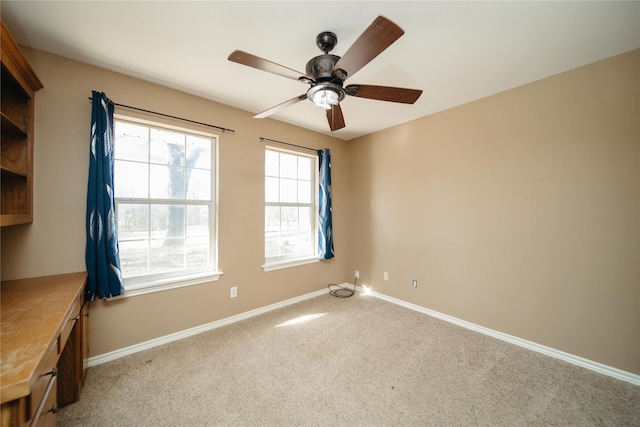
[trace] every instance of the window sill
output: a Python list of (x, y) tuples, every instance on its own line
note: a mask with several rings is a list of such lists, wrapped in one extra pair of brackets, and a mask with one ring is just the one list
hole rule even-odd
[(167, 277), (150, 280), (143, 282), (139, 282), (128, 286), (125, 279), (125, 293), (119, 296), (107, 299), (112, 300), (142, 295), (190, 286), (216, 281), (223, 275), (223, 272), (207, 272), (205, 273), (193, 274), (188, 276), (172, 277)]
[(292, 259), (290, 260), (271, 262), (262, 266), (263, 270), (266, 272), (282, 269), (303, 265), (320, 262), (319, 261), (318, 255), (314, 255), (310, 257)]

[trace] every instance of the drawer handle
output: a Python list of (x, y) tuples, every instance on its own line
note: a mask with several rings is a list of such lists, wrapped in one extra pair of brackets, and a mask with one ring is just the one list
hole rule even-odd
[(57, 376), (58, 374), (58, 367), (56, 366), (50, 371), (42, 375), (43, 376), (49, 375), (53, 377)]
[(59, 406), (56, 404), (55, 404), (45, 413), (51, 413), (56, 414), (59, 410)]

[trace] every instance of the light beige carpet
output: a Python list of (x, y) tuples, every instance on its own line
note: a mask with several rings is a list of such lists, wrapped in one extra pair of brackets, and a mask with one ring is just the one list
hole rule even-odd
[[(640, 426), (640, 388), (447, 323), (369, 296), (341, 299), (326, 295), (198, 335), (90, 368), (80, 401), (61, 410), (57, 418), (60, 426), (464, 426)], [(296, 319), (306, 321), (301, 323), (289, 322)]]

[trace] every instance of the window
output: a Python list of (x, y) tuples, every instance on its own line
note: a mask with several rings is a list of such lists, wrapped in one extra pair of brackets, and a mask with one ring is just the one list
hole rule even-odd
[(115, 148), (114, 187), (121, 267), (127, 291), (159, 287), (172, 287), (205, 277), (210, 280), (217, 278), (215, 245), (216, 217), (216, 166), (217, 136), (149, 123), (115, 119)]
[(275, 265), (286, 266), (313, 261), (317, 261), (316, 226), (316, 174), (316, 157), (268, 147), (265, 152), (265, 269)]

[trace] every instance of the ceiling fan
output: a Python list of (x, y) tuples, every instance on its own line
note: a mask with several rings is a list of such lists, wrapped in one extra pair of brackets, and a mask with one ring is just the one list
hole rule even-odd
[(306, 93), (293, 98), (254, 116), (256, 118), (263, 118), (306, 99), (325, 109), (331, 132), (346, 127), (340, 103), (347, 95), (351, 96), (398, 103), (413, 104), (423, 94), (421, 90), (384, 86), (353, 84), (344, 87), (344, 81), (353, 75), (377, 56), (404, 34), (403, 30), (393, 22), (382, 16), (378, 16), (373, 22), (360, 36), (342, 57), (330, 54), (337, 43), (337, 36), (331, 32), (322, 32), (316, 38), (316, 45), (325, 53), (307, 61), (305, 74), (239, 50), (232, 52), (228, 58), (230, 61), (299, 81), (310, 85)]

